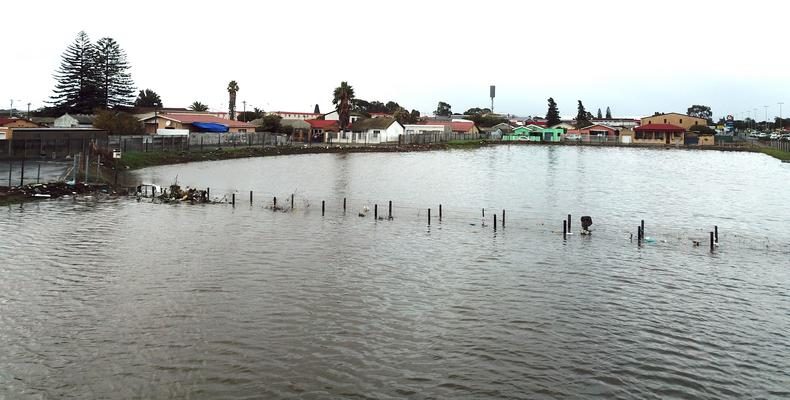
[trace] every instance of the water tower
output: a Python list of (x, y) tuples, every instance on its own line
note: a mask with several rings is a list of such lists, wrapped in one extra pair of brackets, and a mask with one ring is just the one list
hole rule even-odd
[(495, 85), (491, 85), (490, 88), (491, 107), (491, 111), (493, 114), (494, 110), (494, 106), (495, 91)]

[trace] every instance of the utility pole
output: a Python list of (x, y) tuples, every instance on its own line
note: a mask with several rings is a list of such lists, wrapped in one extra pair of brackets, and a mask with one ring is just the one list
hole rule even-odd
[(767, 110), (768, 111), (769, 106), (767, 105), (764, 106), (765, 112), (765, 121), (766, 129), (768, 129)]
[(783, 124), (782, 109), (783, 102), (780, 102), (778, 103), (779, 107), (779, 115), (780, 119), (779, 124), (780, 132), (783, 128)]
[(242, 100), (243, 106), (243, 113), (244, 117), (242, 118), (245, 120), (241, 122), (247, 122), (246, 119), (246, 105), (247, 103), (245, 99), (243, 102)]

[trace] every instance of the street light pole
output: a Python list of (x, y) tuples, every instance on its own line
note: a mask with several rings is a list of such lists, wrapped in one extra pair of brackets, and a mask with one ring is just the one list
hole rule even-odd
[(768, 128), (768, 122), (767, 117), (768, 105), (766, 105), (764, 106), (765, 110), (765, 124), (767, 130)]
[(780, 102), (778, 103), (779, 107), (779, 118), (780, 116), (779, 124), (780, 132), (783, 128), (783, 124), (782, 109), (783, 102)]
[(242, 122), (247, 122), (246, 119), (246, 105), (247, 103), (245, 99), (242, 103), (243, 103), (243, 109), (244, 121)]

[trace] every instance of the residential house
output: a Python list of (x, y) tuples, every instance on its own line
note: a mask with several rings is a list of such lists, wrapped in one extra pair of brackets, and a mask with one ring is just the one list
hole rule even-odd
[[(352, 142), (359, 143), (377, 143), (398, 142), (400, 136), (404, 134), (405, 130), (403, 125), (393, 118), (389, 117), (380, 117), (376, 118), (370, 118), (360, 119), (353, 123), (350, 128), (352, 137), (344, 139), (346, 143)], [(340, 143), (342, 139), (332, 140)]]
[(305, 112), (278, 111), (266, 112), (267, 115), (274, 115), (279, 116), (283, 119), (289, 119), (304, 120), (315, 119), (321, 115), (317, 113)]
[(670, 124), (654, 123), (640, 125), (632, 130), (634, 131), (633, 143), (638, 144), (676, 145), (680, 145), (684, 144), (686, 128), (679, 126)]
[(306, 142), (310, 141), (312, 127), (309, 123), (304, 120), (300, 119), (280, 119), (280, 125), (284, 127), (290, 127), (292, 131), (291, 136), (291, 141), (302, 142)]
[(71, 115), (67, 113), (55, 119), (53, 123), (53, 127), (58, 128), (93, 128), (93, 122), (95, 119), (95, 115), (80, 114)]
[(441, 125), (445, 126), (449, 128), (451, 133), (455, 134), (476, 135), (480, 133), (479, 129), (474, 122), (466, 120), (451, 120), (449, 121), (437, 119), (431, 119), (420, 122), (420, 124), (427, 125)]
[(225, 119), (216, 116), (212, 113), (204, 113), (194, 112), (190, 113), (157, 113), (153, 115), (149, 114), (138, 118), (145, 124), (146, 134), (154, 134), (163, 135), (171, 133), (184, 133), (188, 134), (205, 132), (220, 133), (250, 133), (255, 132), (255, 125), (245, 122)]
[(560, 123), (549, 127), (549, 128), (554, 129), (562, 129), (566, 132), (568, 131), (575, 130), (576, 128), (573, 124), (566, 122), (560, 122)]
[(503, 135), (502, 140), (507, 141), (519, 141), (542, 142), (559, 142), (565, 130), (561, 128), (546, 128), (533, 124), (516, 127), (512, 133)]
[(312, 142), (331, 142), (332, 139), (336, 137), (338, 132), (340, 131), (338, 121), (336, 120), (323, 120), (314, 119), (310, 120), (305, 120), (310, 126), (312, 138), (311, 138)]
[(620, 132), (619, 130), (612, 127), (600, 124), (594, 124), (580, 129), (568, 130), (567, 135), (574, 135), (572, 134), (580, 135), (582, 141), (589, 142), (617, 142)]
[(393, 115), (393, 114), (386, 112), (372, 112), (370, 113), (369, 113), (371, 118), (377, 118), (388, 117), (392, 117)]
[(37, 128), (40, 126), (35, 123), (29, 120), (21, 118), (16, 118), (0, 117), (0, 140), (9, 139), (12, 137), (12, 130), (16, 128)]

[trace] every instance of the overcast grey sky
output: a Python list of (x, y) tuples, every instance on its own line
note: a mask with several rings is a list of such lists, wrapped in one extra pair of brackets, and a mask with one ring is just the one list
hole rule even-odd
[(317, 102), (323, 111), (330, 108), (332, 91), (342, 79), (350, 82), (360, 99), (393, 101), (429, 114), (440, 100), (450, 103), (456, 112), (489, 104), (488, 85), (497, 84), (496, 111), (524, 115), (545, 115), (547, 98), (553, 95), (563, 116), (575, 114), (576, 100), (581, 99), (590, 112), (610, 105), (615, 116), (638, 116), (660, 111), (684, 111), (690, 104), (710, 104), (716, 116), (757, 110), (758, 121), (763, 119), (767, 104), (769, 118), (779, 113), (777, 102), (786, 101), (784, 116), (790, 115), (790, 53), (788, 49), (790, 3), (781, 1), (632, 1), (606, 0), (498, 1), (301, 1), (148, 1), (123, 2), (78, 0), (64, 1), (25, 0), (2, 4), (5, 49), (0, 64), (0, 108), (7, 108), (12, 97), (23, 110), (29, 101), (35, 109), (50, 96), (61, 54), (82, 29), (94, 40), (110, 35), (126, 50), (137, 89), (151, 88), (160, 94), (166, 106), (185, 107), (196, 99), (219, 111), (227, 109), (227, 82), (235, 78), (241, 86), (237, 101), (269, 110), (310, 111)]

